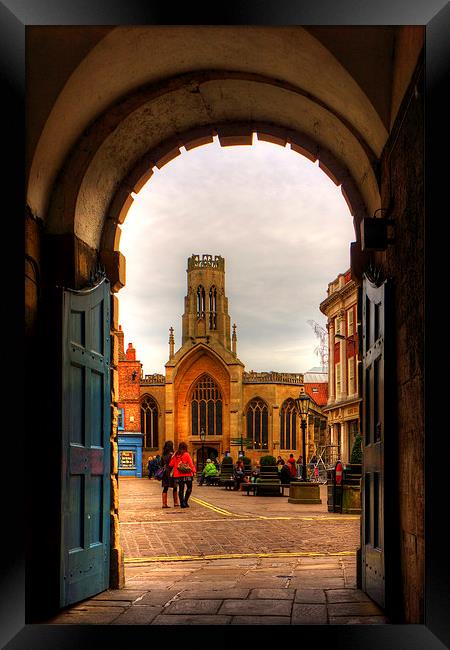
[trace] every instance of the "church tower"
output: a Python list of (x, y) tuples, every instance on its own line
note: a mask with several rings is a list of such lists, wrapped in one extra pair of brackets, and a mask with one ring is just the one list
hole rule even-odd
[(193, 255), (188, 259), (187, 278), (187, 296), (185, 296), (185, 309), (182, 319), (182, 346), (189, 340), (196, 341), (203, 340), (207, 343), (218, 342), (226, 349), (231, 351), (230, 329), (230, 318), (228, 314), (228, 300), (225, 295), (225, 260), (220, 256), (204, 255)]

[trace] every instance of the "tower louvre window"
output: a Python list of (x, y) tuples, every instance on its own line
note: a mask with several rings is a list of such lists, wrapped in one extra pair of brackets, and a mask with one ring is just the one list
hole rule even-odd
[(202, 318), (204, 318), (205, 314), (205, 290), (203, 286), (199, 285), (197, 289), (197, 317)]
[(268, 408), (266, 403), (260, 398), (256, 398), (249, 403), (246, 414), (247, 428), (247, 437), (253, 441), (246, 448), (263, 449), (268, 449)]
[(207, 435), (222, 435), (222, 397), (219, 388), (211, 377), (204, 375), (198, 381), (193, 390), (191, 403), (192, 435), (199, 435), (202, 428)]
[(297, 449), (297, 415), (294, 401), (290, 399), (284, 402), (280, 411), (280, 449)]
[(209, 329), (215, 330), (217, 326), (217, 291), (215, 286), (211, 286), (209, 293)]
[(146, 396), (141, 403), (141, 431), (144, 435), (144, 446), (147, 448), (158, 448), (159, 444), (158, 427), (158, 407), (156, 401), (150, 396)]

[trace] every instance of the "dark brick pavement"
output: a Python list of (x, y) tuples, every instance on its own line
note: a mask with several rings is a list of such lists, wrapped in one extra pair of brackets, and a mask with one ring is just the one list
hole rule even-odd
[(121, 538), (125, 553), (126, 587), (122, 590), (105, 592), (66, 609), (48, 622), (57, 624), (152, 625), (229, 625), (381, 624), (388, 623), (382, 611), (362, 592), (356, 588), (355, 554), (359, 543), (359, 517), (332, 514), (327, 512), (326, 487), (322, 488), (322, 505), (288, 504), (287, 497), (255, 497), (214, 487), (194, 487), (190, 509), (161, 509), (160, 483), (146, 479), (120, 479), (120, 506)]

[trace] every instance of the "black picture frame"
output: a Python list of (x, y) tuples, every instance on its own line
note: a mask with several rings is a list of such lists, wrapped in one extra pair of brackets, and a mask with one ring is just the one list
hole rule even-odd
[[(215, 24), (292, 25), (426, 25), (426, 156), (425, 175), (426, 197), (426, 363), (425, 374), (427, 403), (425, 452), (426, 464), (426, 607), (425, 625), (385, 626), (305, 626), (288, 634), (294, 643), (331, 643), (338, 648), (400, 648), (432, 650), (450, 646), (447, 538), (445, 534), (446, 475), (445, 459), (449, 458), (444, 419), (440, 412), (446, 392), (444, 369), (446, 364), (445, 323), (438, 310), (444, 297), (445, 255), (441, 226), (446, 217), (448, 175), (442, 150), (448, 127), (448, 111), (445, 94), (449, 76), (450, 7), (444, 0), (414, 0), (407, 2), (380, 0), (376, 3), (358, 0), (318, 0), (306, 3), (279, 0), (218, 3), (219, 7), (205, 10), (203, 4), (187, 5), (180, 11), (163, 2), (93, 0), (89, 3), (75, 3), (64, 0), (11, 0), (0, 4), (0, 66), (2, 74), (2, 108), (5, 130), (3, 156), (6, 166), (3, 176), (3, 214), (12, 227), (5, 246), (20, 253), (13, 256), (3, 288), (12, 344), (5, 345), (4, 362), (12, 398), (5, 403), (3, 449), (3, 519), (7, 549), (4, 553), (1, 581), (0, 641), (8, 648), (88, 648), (111, 642), (129, 645), (134, 642), (154, 642), (164, 630), (155, 628), (84, 626), (25, 626), (24, 606), (26, 523), (24, 506), (26, 499), (22, 478), (25, 472), (33, 472), (38, 490), (39, 472), (44, 471), (43, 459), (26, 458), (26, 432), (20, 418), (21, 405), (27, 390), (33, 390), (26, 382), (26, 359), (21, 358), (23, 343), (20, 336), (23, 311), (23, 249), (24, 167), (25, 29), (26, 25)], [(221, 639), (228, 640), (238, 636), (245, 641), (256, 638), (253, 628), (235, 630), (230, 626), (220, 630)], [(6, 407), (17, 401), (17, 415), (8, 417)], [(268, 629), (264, 633), (281, 642), (280, 630)], [(444, 459), (436, 472), (438, 458)], [(196, 636), (191, 632), (192, 646)]]

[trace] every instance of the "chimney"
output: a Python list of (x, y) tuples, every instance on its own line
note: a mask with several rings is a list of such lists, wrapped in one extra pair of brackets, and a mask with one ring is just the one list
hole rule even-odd
[(119, 329), (116, 333), (118, 344), (118, 349), (119, 361), (125, 360), (124, 341), (124, 334), (122, 330), (122, 326), (120, 325), (119, 324)]
[(136, 351), (131, 342), (128, 345), (128, 348), (126, 352), (126, 360), (129, 361), (136, 361)]

